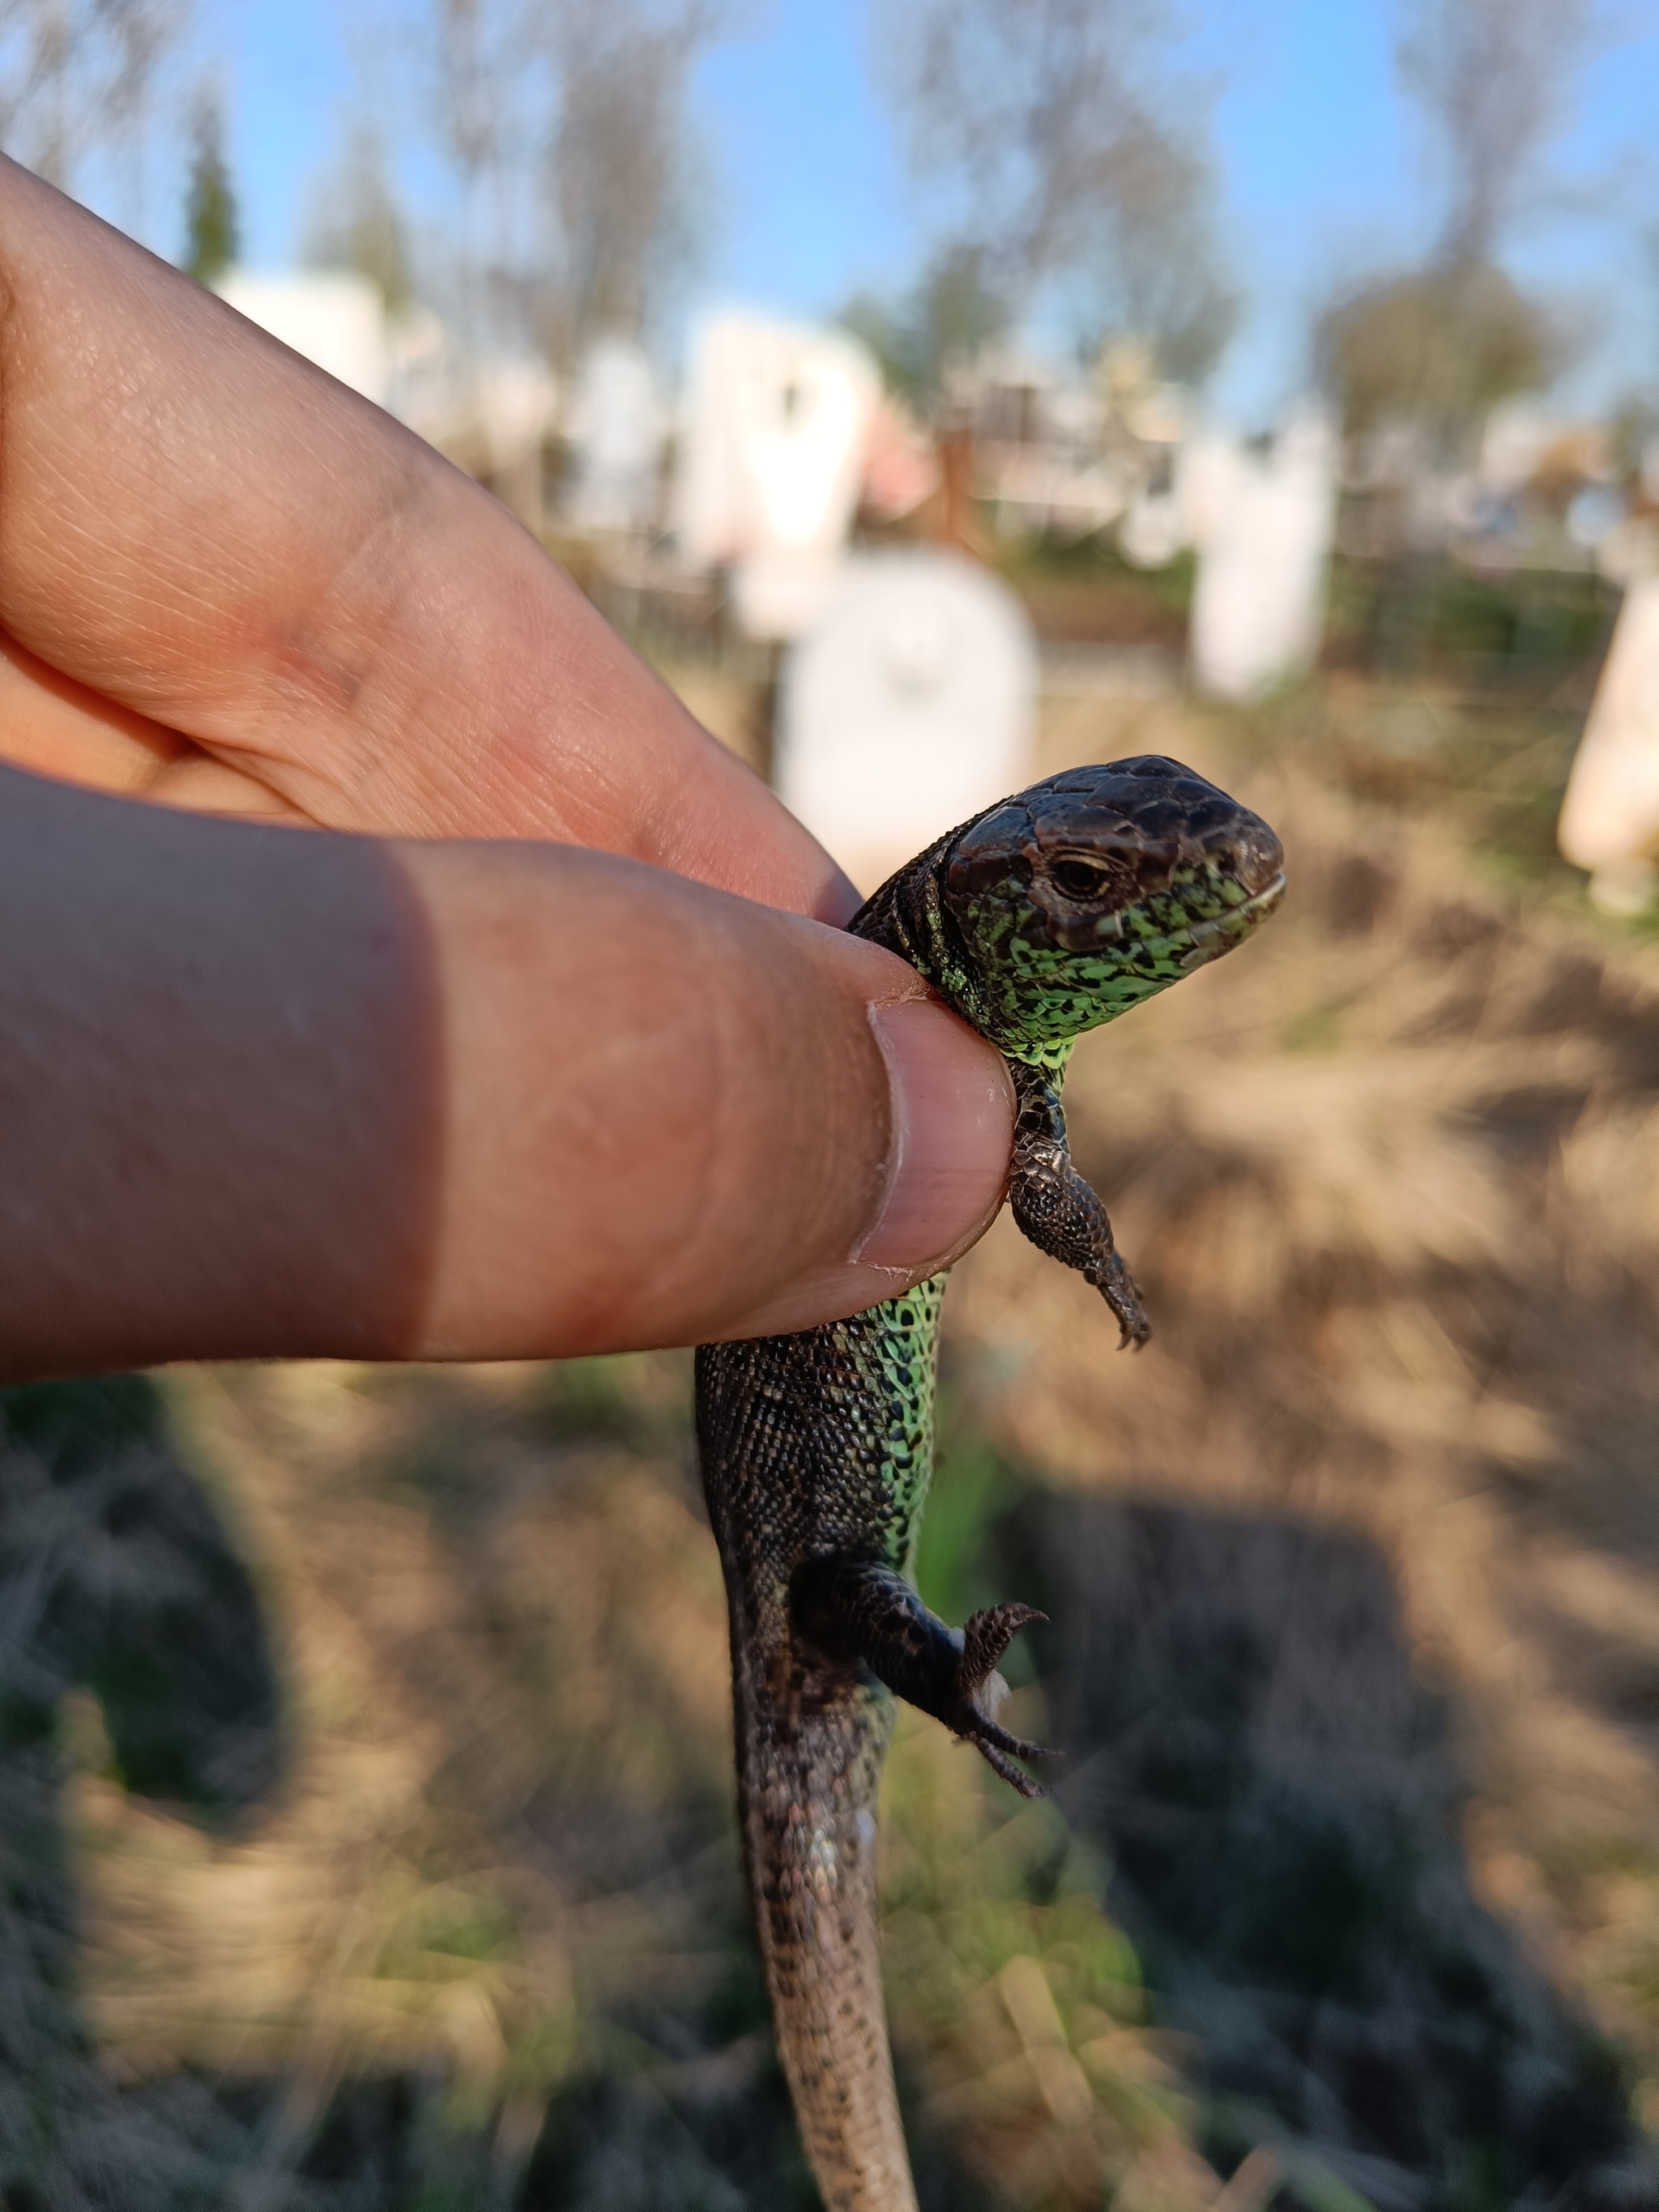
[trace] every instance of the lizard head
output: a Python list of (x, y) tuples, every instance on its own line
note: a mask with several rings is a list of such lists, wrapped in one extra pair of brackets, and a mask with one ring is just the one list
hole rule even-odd
[(1189, 769), (1167, 757), (1146, 755), (1059, 774), (990, 810), (956, 834), (939, 860), (938, 892), (967, 960), (963, 1010), (1006, 1053), (1048, 1059), (1081, 1032), (1110, 1019), (1239, 944), (1278, 904), (1284, 892), (1283, 848), (1269, 825)]

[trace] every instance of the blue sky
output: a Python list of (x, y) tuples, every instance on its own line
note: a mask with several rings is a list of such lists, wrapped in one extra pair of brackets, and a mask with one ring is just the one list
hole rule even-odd
[[(1335, 284), (1419, 251), (1433, 232), (1434, 201), (1420, 133), (1394, 78), (1394, 0), (1185, 0), (1186, 40), (1176, 61), (1191, 112), (1209, 120), (1218, 177), (1222, 230), (1249, 310), (1214, 389), (1218, 411), (1246, 425), (1264, 419), (1297, 387), (1310, 307)], [(925, 249), (925, 221), (890, 112), (872, 84), (872, 29), (866, 0), (749, 0), (747, 33), (708, 56), (695, 82), (695, 106), (708, 155), (700, 294), (811, 315), (830, 313), (856, 288), (902, 289)], [(371, 108), (392, 139), (405, 142), (420, 100), (415, 51), (420, 0), (198, 0), (192, 66), (217, 65), (231, 100), (232, 151), (249, 261), (277, 265), (294, 256), (317, 177), (339, 147), (350, 113)], [(1614, 0), (1620, 33), (1583, 71), (1553, 159), (1559, 192), (1516, 228), (1509, 258), (1517, 272), (1558, 296), (1586, 337), (1584, 358), (1565, 396), (1589, 404), (1638, 378), (1659, 378), (1659, 282), (1644, 275), (1637, 241), (1643, 222), (1659, 222), (1659, 170), (1642, 149), (1659, 113), (1659, 0)], [(444, 189), (433, 164), (405, 153), (398, 179), (414, 208), (441, 209)], [(153, 241), (167, 251), (177, 244), (158, 174)], [(873, 0), (886, 21), (904, 0)]]

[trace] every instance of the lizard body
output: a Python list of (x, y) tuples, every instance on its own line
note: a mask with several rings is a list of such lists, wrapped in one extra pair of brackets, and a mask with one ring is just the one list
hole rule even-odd
[[(897, 1694), (944, 1721), (1025, 1795), (1039, 1793), (1018, 1763), (1042, 1754), (999, 1726), (997, 1660), (1032, 1609), (1005, 1603), (952, 1630), (924, 1607), (909, 1579), (930, 1471), (941, 1275), (850, 1319), (790, 1335), (702, 1346), (697, 1356), (697, 1424), (704, 1486), (729, 1595), (740, 1818), (749, 1885), (781, 2057), (809, 2158), (828, 2212), (915, 2212), (915, 2200), (892, 2082), (880, 1981), (876, 1905), (877, 1793)], [(1053, 777), (950, 833), (884, 884), (849, 927), (912, 962), (941, 998), (1005, 1053), (1019, 1104), (1008, 1194), (1022, 1231), (1101, 1290), (1128, 1346), (1151, 1332), (1100, 1200), (1071, 1164), (1058, 1089), (1074, 1039), (1231, 948), (1275, 907), (1283, 890), (1282, 851), (1267, 825), (1178, 763), (1147, 755)]]

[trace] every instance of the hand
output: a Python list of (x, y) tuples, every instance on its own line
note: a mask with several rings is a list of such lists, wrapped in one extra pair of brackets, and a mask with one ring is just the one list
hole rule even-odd
[(768, 903), (843, 923), (856, 897), (826, 854), (748, 771), (702, 729), (496, 501), (393, 420), (285, 349), (217, 300), (11, 163), (0, 160), (0, 758), (103, 789), (191, 808), (394, 836), (551, 839), (619, 853)]
[[(649, 675), (505, 513), (417, 441), (22, 171), (0, 162), (0, 758), (62, 781), (0, 774), (0, 1347), (9, 1374), (187, 1357), (328, 1352), (363, 1357), (550, 1355), (809, 1325), (917, 1279), (973, 1239), (1000, 1203), (1012, 1121), (1000, 1058), (926, 996), (904, 963), (837, 932), (854, 895), (823, 851)], [(61, 784), (368, 835), (328, 837), (111, 803)]]

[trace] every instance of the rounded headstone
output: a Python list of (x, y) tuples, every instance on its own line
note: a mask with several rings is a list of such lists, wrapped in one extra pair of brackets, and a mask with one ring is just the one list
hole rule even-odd
[(774, 777), (781, 797), (866, 890), (941, 834), (1030, 781), (1038, 671), (1034, 633), (1020, 600), (1000, 580), (970, 561), (945, 552), (922, 550), (873, 555), (853, 561), (817, 624), (790, 652), (781, 681)]
[(1337, 505), (1336, 442), (1329, 425), (1311, 410), (1293, 417), (1275, 440), (1270, 454), (1259, 457), (1237, 442), (1218, 437), (1199, 442), (1187, 459), (1183, 490), (1200, 553), (1190, 621), (1190, 654), (1195, 686), (1206, 695), (1240, 701), (1257, 697), (1306, 670), (1316, 657), (1322, 631), (1328, 563)]

